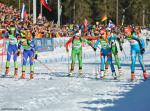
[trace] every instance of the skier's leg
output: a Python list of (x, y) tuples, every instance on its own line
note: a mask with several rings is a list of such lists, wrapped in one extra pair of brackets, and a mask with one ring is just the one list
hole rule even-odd
[(119, 75), (123, 74), (122, 73), (120, 61), (118, 55), (119, 54), (114, 54), (115, 62), (118, 68)]
[(138, 60), (143, 71), (144, 73), (146, 71), (145, 66), (143, 62), (143, 57), (140, 53), (138, 56)]
[(148, 78), (148, 74), (147, 74), (145, 66), (143, 62), (143, 57), (140, 53), (138, 56), (138, 59), (141, 67), (143, 71), (143, 76), (145, 80)]
[(82, 73), (82, 64), (83, 66), (82, 61), (82, 49), (80, 49), (77, 55), (78, 56), (79, 68), (79, 73)]
[(105, 63), (105, 57), (103, 52), (100, 53), (101, 61), (101, 69), (100, 67), (101, 71), (104, 71)]
[(101, 66), (100, 70), (101, 68), (100, 77), (102, 78), (106, 75), (104, 74), (105, 62), (105, 56), (103, 52), (101, 52), (100, 55), (101, 59), (101, 63), (100, 68)]
[(23, 58), (22, 62), (23, 60), (22, 69), (22, 73), (21, 78), (23, 78), (24, 80), (25, 76), (26, 66), (28, 55), (28, 51), (25, 51), (24, 49), (23, 53), (23, 57), (22, 60)]
[(108, 62), (108, 56), (105, 63), (105, 74), (108, 74), (109, 63)]
[(72, 60), (70, 72), (71, 74), (74, 70), (75, 62), (76, 61), (76, 57), (77, 53), (76, 55), (76, 50), (72, 50)]
[(11, 45), (8, 45), (7, 53), (7, 57), (6, 66), (5, 75), (7, 76), (9, 72), (10, 62), (12, 51)]
[(14, 66), (15, 67), (14, 70), (14, 76), (17, 76), (18, 72), (18, 68), (17, 55), (17, 46), (15, 46), (13, 50), (13, 54)]
[(34, 69), (34, 52), (32, 51), (29, 52), (30, 65), (30, 79), (33, 79)]
[(110, 65), (112, 73), (112, 75), (114, 78), (115, 79), (116, 79), (116, 75), (114, 65), (112, 61), (112, 54), (109, 50), (108, 55), (108, 61)]
[(135, 70), (136, 57), (136, 51), (135, 50), (131, 50), (131, 80), (134, 80), (135, 76), (134, 72)]
[(119, 54), (115, 54), (114, 56), (116, 65), (117, 65), (118, 69), (122, 68), (121, 67), (120, 61), (118, 55)]

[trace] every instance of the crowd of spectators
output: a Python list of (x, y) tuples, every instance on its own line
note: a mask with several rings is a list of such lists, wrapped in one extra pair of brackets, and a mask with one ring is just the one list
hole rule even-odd
[[(51, 21), (48, 21), (45, 17), (41, 17), (41, 14), (37, 19), (37, 23), (35, 24), (33, 24), (32, 14), (26, 14), (26, 15), (22, 21), (21, 18), (21, 11), (12, 7), (13, 6), (7, 6), (4, 4), (0, 3), (0, 30), (7, 29), (12, 26), (16, 27), (16, 29), (23, 30), (28, 30), (34, 38), (55, 38), (64, 37), (68, 37), (72, 36), (74, 31), (78, 29), (79, 27), (84, 30), (84, 25), (74, 25), (72, 24), (64, 25), (60, 27), (56, 26), (58, 25), (53, 23), (55, 22)], [(87, 31), (86, 35), (92, 35), (92, 36), (98, 31), (100, 27), (95, 25), (91, 26), (89, 26), (88, 33)], [(0, 35), (2, 32), (3, 31), (0, 31)]]

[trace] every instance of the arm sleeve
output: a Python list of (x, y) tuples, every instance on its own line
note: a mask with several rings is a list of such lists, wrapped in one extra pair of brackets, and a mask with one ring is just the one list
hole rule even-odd
[(141, 39), (141, 47), (144, 48), (145, 48), (145, 44), (144, 39)]
[(84, 38), (92, 40), (98, 40), (98, 37), (94, 36), (84, 36)]
[(91, 42), (86, 39), (82, 37), (81, 36), (81, 41), (84, 42), (88, 43), (86, 44), (91, 44)]
[(70, 44), (72, 42), (73, 38), (70, 38), (66, 43), (66, 45), (65, 45), (68, 50), (69, 43)]
[(97, 48), (100, 43), (100, 39), (98, 39), (94, 45), (94, 48)]

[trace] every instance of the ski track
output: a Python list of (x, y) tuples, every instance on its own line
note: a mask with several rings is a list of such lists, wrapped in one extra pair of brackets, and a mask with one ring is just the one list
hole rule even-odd
[[(126, 98), (126, 94), (133, 90), (134, 87), (142, 83), (143, 83), (141, 73), (142, 73), (141, 68), (136, 67), (136, 79), (133, 83), (129, 81), (130, 77), (130, 66), (123, 66), (123, 74), (120, 80), (112, 80), (112, 77), (110, 73), (110, 68), (109, 71), (109, 75), (106, 76), (107, 80), (98, 80), (94, 79), (95, 75), (96, 67), (98, 68), (99, 65), (94, 63), (99, 61), (99, 57), (95, 58), (92, 58), (84, 60), (84, 63), (92, 63), (90, 64), (84, 64), (83, 69), (86, 74), (84, 76), (88, 78), (66, 77), (68, 70), (68, 63), (54, 63), (46, 64), (55, 71), (51, 72), (47, 70), (41, 65), (35, 66), (35, 73), (37, 73), (34, 80), (19, 80), (12, 78), (0, 78), (0, 111), (4, 108), (19, 108), (24, 111), (102, 111), (106, 108), (116, 106), (115, 101), (120, 100)], [(147, 54), (143, 60), (150, 60)], [(126, 61), (121, 62), (128, 65), (131, 64)], [(75, 69), (78, 74), (78, 65), (76, 65)], [(13, 70), (11, 66), (11, 75), (13, 74)], [(126, 50), (129, 47), (125, 47)], [(92, 50), (91, 53), (95, 53)], [(19, 71), (21, 73), (21, 67)], [(27, 78), (30, 76), (27, 74)], [(129, 54), (129, 51), (126, 53)], [(29, 68), (26, 69), (29, 70)], [(120, 55), (123, 56), (125, 55)]]

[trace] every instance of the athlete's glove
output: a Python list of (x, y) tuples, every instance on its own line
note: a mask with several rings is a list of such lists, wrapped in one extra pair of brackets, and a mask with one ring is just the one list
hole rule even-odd
[(69, 50), (70, 49), (66, 48), (66, 51), (69, 52)]
[(120, 51), (123, 51), (123, 47), (121, 45), (120, 47)]
[(20, 54), (20, 50), (17, 51), (17, 56), (21, 55)]
[(141, 50), (141, 54), (144, 54), (145, 53), (145, 49), (143, 47)]
[(97, 50), (94, 46), (93, 49), (95, 52)]
[(36, 53), (34, 59), (38, 60), (37, 59), (38, 55)]

